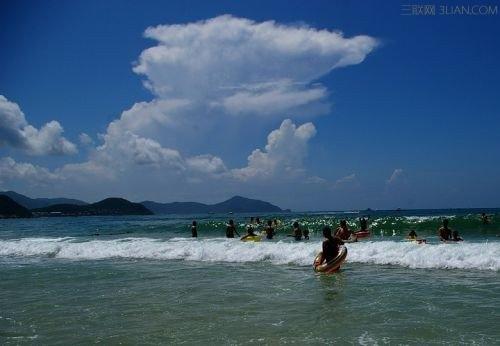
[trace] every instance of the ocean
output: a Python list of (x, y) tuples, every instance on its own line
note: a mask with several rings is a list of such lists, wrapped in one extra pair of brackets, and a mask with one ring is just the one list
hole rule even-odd
[[(373, 345), (394, 344), (448, 344), (487, 345), (500, 344), (500, 210), (488, 210), (492, 223), (483, 226), (477, 210), (417, 210), (419, 211), (293, 213), (266, 215), (171, 215), (92, 217), (64, 217), (0, 220), (0, 344), (180, 344), (199, 345), (296, 344), (300, 345), (347, 344)], [(316, 274), (312, 268), (313, 259), (321, 247), (321, 228), (325, 225), (336, 227), (340, 219), (347, 219), (351, 229), (356, 229), (358, 216), (368, 214), (372, 236), (360, 242), (347, 244), (348, 256), (340, 272), (332, 275)], [(234, 219), (241, 235), (250, 216), (283, 221), (276, 238), (270, 241), (248, 242), (225, 238), (225, 225), (229, 218)], [(448, 218), (452, 229), (458, 230), (465, 241), (455, 244), (441, 244), (436, 234), (443, 218)], [(294, 221), (311, 230), (310, 240), (298, 242), (287, 236)], [(416, 244), (403, 240), (412, 228), (427, 244)], [(198, 223), (198, 238), (192, 238), (189, 226), (195, 218)]]

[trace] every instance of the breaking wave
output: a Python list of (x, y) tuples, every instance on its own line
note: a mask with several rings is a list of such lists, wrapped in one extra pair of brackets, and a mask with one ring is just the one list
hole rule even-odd
[[(66, 237), (64, 238), (26, 238), (0, 241), (0, 256), (17, 257), (44, 257), (77, 260), (98, 260), (115, 258), (200, 261), (209, 262), (231, 262), (235, 263), (267, 261), (277, 265), (288, 264), (303, 266), (310, 266), (321, 246), (321, 241), (302, 242), (298, 243), (283, 241), (274, 242), (246, 243), (234, 239), (214, 238), (201, 240), (188, 238), (157, 239), (151, 238), (125, 238), (109, 240), (94, 240), (84, 241)], [(349, 251), (347, 263), (367, 263), (381, 265), (396, 265), (411, 268), (427, 268), (489, 270), (498, 271), (500, 267), (500, 242), (481, 243), (435, 244), (418, 245), (413, 243), (398, 241), (367, 241), (347, 245)]]

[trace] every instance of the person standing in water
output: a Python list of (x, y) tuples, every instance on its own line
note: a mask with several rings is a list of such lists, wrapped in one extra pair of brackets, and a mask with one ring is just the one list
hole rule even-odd
[(302, 230), (301, 230), (298, 222), (296, 220), (293, 224), (293, 232), (291, 236), (293, 236), (294, 237), (296, 241), (300, 241), (302, 238)]
[(415, 230), (411, 230), (408, 235), (407, 238), (408, 239), (412, 240), (416, 240), (418, 236), (417, 235), (416, 231)]
[(342, 240), (347, 240), (350, 238), (351, 234), (351, 233), (348, 228), (346, 220), (342, 220), (340, 221), (340, 225), (337, 229), (334, 235)]
[(366, 219), (363, 215), (363, 217), (359, 218), (360, 226), (360, 231), (367, 231), (368, 229), (368, 218), (370, 217), (366, 217)]
[(265, 227), (266, 239), (273, 239), (273, 236), (276, 234), (274, 229), (272, 225), (272, 221), (270, 220), (267, 221), (267, 226)]
[(452, 232), (452, 240), (455, 241), (463, 241), (463, 240), (459, 235), (458, 230), (457, 232), (456, 230)]
[(240, 236), (236, 229), (235, 224), (234, 226), (234, 222), (231, 218), (231, 220), (229, 220), (229, 223), (226, 228), (226, 237), (228, 238), (232, 238), (236, 237), (234, 235), (235, 233), (239, 236), (238, 237)]
[(484, 225), (489, 224), (490, 222), (489, 218), (487, 214), (483, 212), (481, 215), (481, 220)]
[(191, 227), (191, 231), (192, 237), (196, 237), (198, 236), (197, 233), (197, 222), (195, 221), (193, 221)]
[(254, 237), (257, 235), (254, 232), (253, 226), (251, 225), (247, 225), (247, 234), (240, 238), (240, 240), (243, 240), (249, 237)]
[(443, 225), (439, 230), (439, 236), (441, 241), (446, 241), (450, 240), (452, 233), (452, 231), (449, 227), (448, 229), (449, 220), (445, 218), (442, 223)]
[(323, 228), (323, 235), (325, 239), (322, 244), (322, 257), (320, 260), (320, 264), (324, 262), (324, 261), (329, 262), (336, 258), (339, 253), (340, 249), (340, 245), (343, 245), (344, 243), (340, 238), (336, 237), (332, 237), (331, 229), (328, 225)]
[(304, 238), (305, 240), (309, 240), (309, 234), (310, 232), (308, 228), (305, 228), (303, 231)]

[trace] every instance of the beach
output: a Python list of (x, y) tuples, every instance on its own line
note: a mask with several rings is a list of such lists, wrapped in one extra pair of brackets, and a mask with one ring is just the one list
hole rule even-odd
[[(422, 344), (435, 343), (492, 345), (500, 340), (498, 327), (500, 300), (499, 295), (500, 245), (497, 224), (481, 225), (475, 213), (464, 211), (454, 214), (452, 210), (399, 213), (373, 213), (370, 218), (372, 235), (369, 239), (348, 245), (348, 257), (340, 272), (332, 275), (315, 274), (312, 269), (313, 258), (321, 248), (321, 224), (332, 224), (345, 217), (354, 226), (359, 213), (291, 213), (267, 216), (281, 219), (284, 226), (273, 240), (247, 243), (224, 238), (224, 227), (229, 215), (197, 215), (199, 238), (191, 238), (189, 228), (193, 215), (43, 218), (22, 220), (2, 220), (0, 224), (0, 312), (0, 340), (2, 344), (83, 344), (100, 342), (107, 344), (322, 344), (341, 343), (370, 345), (379, 344)], [(458, 229), (466, 240), (458, 244), (440, 244), (435, 231), (443, 217), (449, 218), (452, 229)], [(310, 240), (298, 242), (287, 236), (291, 222), (296, 220), (312, 231)], [(429, 242), (421, 245), (404, 241), (408, 229), (414, 229)], [(249, 215), (230, 215), (242, 226)]]

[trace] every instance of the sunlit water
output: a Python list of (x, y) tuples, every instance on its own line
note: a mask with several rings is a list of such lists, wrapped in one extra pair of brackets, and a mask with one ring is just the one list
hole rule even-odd
[[(227, 215), (197, 215), (199, 239), (191, 239), (188, 225), (194, 216), (44, 218), (28, 220), (0, 220), (0, 344), (84, 344), (100, 342), (106, 344), (164, 344), (175, 343), (198, 344), (315, 344), (346, 343), (367, 345), (440, 343), (493, 345), (500, 343), (500, 237), (500, 219), (494, 215), (490, 225), (482, 225), (475, 212), (428, 211), (408, 213), (371, 213), (371, 227), (374, 235), (368, 240), (348, 245), (348, 258), (340, 273), (328, 276), (315, 274), (310, 264), (321, 246), (320, 228), (326, 224), (334, 225), (345, 216), (354, 228), (358, 214), (289, 214), (272, 216), (284, 221), (275, 240), (249, 244), (223, 237)], [(451, 227), (458, 230), (466, 240), (459, 244), (440, 244), (435, 233), (443, 216), (450, 218)], [(286, 235), (295, 219), (312, 231), (310, 241), (296, 242)], [(425, 246), (406, 242), (403, 238), (412, 228), (429, 242)], [(249, 215), (230, 215), (241, 225)]]

